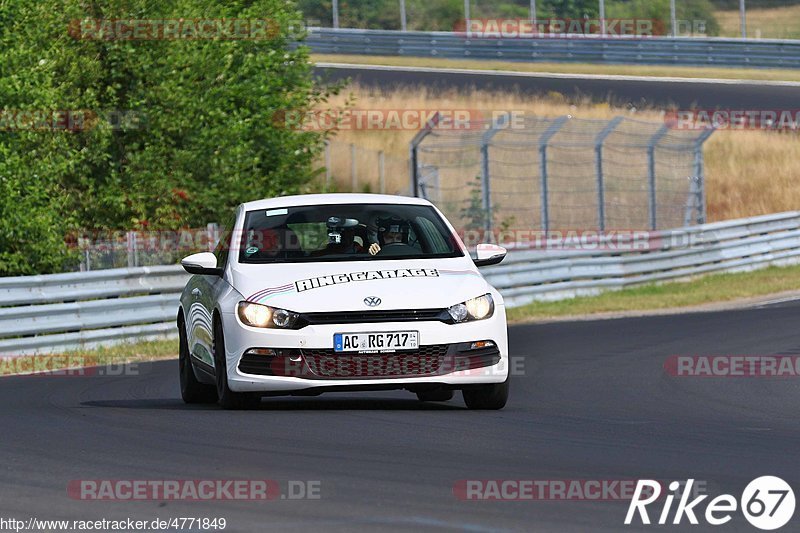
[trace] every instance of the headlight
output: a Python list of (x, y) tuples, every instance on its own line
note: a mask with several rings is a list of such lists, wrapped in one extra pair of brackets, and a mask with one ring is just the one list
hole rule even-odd
[(493, 300), (490, 294), (486, 294), (482, 296), (468, 300), (465, 302), (454, 305), (448, 308), (449, 313), (454, 322), (458, 323), (473, 320), (480, 320), (488, 318), (492, 316), (494, 309), (494, 305)]
[(298, 317), (298, 314), (286, 310), (248, 302), (240, 302), (238, 306), (238, 314), (241, 321), (248, 326), (266, 328), (291, 329)]

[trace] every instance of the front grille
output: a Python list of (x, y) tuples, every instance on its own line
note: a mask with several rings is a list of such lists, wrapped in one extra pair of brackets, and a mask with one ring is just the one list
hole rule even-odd
[(303, 350), (303, 356), (310, 372), (318, 379), (394, 378), (405, 377), (419, 377), (437, 375), (441, 368), (448, 349), (448, 345), (421, 346), (419, 350), (411, 352), (401, 352), (378, 354), (337, 353), (330, 349), (318, 350)]
[(348, 353), (336, 352), (332, 349), (276, 349), (276, 355), (260, 355), (246, 352), (239, 361), (238, 368), (243, 373), (255, 375), (293, 377), (315, 380), (338, 379), (367, 379), (435, 376), (495, 365), (500, 361), (500, 354), (496, 347), (468, 351), (469, 343), (456, 345), (433, 345), (421, 346), (418, 350), (387, 353)]
[(298, 321), (298, 326), (361, 323), (432, 321), (451, 322), (452, 320), (446, 309), (411, 309), (407, 310), (355, 311), (302, 313)]

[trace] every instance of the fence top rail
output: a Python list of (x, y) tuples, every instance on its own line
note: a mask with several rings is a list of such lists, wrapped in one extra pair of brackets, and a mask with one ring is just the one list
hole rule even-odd
[[(650, 132), (659, 133), (655, 147), (660, 149), (677, 150), (693, 149), (705, 142), (715, 130), (711, 127), (694, 130), (683, 130), (671, 128), (667, 122), (648, 121), (619, 115), (610, 119), (580, 118), (568, 115), (546, 117), (537, 115), (526, 116), (512, 120), (510, 116), (503, 114), (495, 120), (470, 121), (469, 127), (453, 129), (449, 126), (429, 125), (418, 132), (411, 144), (412, 148), (416, 146), (420, 151), (431, 151), (440, 148), (469, 148), (486, 144), (488, 138), (493, 146), (539, 146), (544, 142), (553, 147), (596, 147), (598, 142), (612, 146), (635, 148), (650, 148), (653, 138)], [(648, 129), (646, 136), (642, 136), (642, 129)]]

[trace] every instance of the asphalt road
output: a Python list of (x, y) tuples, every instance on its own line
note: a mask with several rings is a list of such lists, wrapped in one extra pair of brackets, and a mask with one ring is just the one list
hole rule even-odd
[[(785, 303), (776, 307), (703, 314), (519, 326), (510, 328), (512, 355), (524, 357), (523, 373), (513, 379), (511, 403), (500, 412), (466, 411), (460, 397), (441, 405), (421, 404), (407, 392), (340, 393), (314, 398), (266, 398), (258, 411), (240, 412), (185, 406), (179, 399), (176, 361), (140, 365), (137, 376), (15, 377), (0, 380), (2, 455), (0, 517), (58, 519), (226, 517), (229, 531), (294, 530), (351, 530), (584, 531), (648, 530), (622, 525), (628, 504), (617, 501), (461, 501), (453, 495), (454, 481), (469, 479), (611, 480), (641, 478), (703, 480), (712, 496), (726, 492), (739, 496), (750, 479), (776, 474), (800, 489), (798, 402), (800, 381), (790, 378), (677, 378), (666, 375), (662, 366), (669, 355), (754, 354), (800, 354), (800, 305)], [(188, 502), (184, 501), (83, 501), (67, 496), (70, 479), (228, 479), (244, 479), (303, 480), (320, 481), (320, 498), (301, 500)], [(756, 531), (740, 516), (715, 531)], [(797, 530), (798, 519), (781, 531)]]
[(356, 67), (316, 67), (315, 72), (321, 80), (336, 81), (349, 78), (363, 85), (390, 88), (398, 86), (422, 86), (446, 89), (465, 89), (473, 87), (480, 89), (518, 91), (523, 94), (540, 95), (557, 91), (572, 101), (587, 98), (601, 102), (612, 102), (618, 105), (661, 108), (673, 106), (683, 109), (694, 107), (705, 109), (763, 110), (796, 109), (800, 93), (800, 84), (772, 84), (763, 82), (729, 83), (676, 80), (672, 81), (640, 79), (629, 79), (617, 77), (517, 75), (499, 72), (485, 73), (451, 72), (432, 69), (405, 69), (401, 67), (380, 68), (365, 65)]

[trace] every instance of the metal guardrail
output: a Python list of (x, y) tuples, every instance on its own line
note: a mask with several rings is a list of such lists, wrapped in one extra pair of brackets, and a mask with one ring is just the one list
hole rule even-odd
[(579, 36), (556, 38), (495, 39), (489, 38), (468, 38), (462, 34), (450, 32), (405, 32), (393, 30), (375, 30), (311, 28), (305, 43), (314, 53), (428, 57), (540, 62), (563, 62), (649, 64), (703, 66), (800, 68), (800, 41), (796, 40), (671, 37), (628, 38), (623, 37)]
[(135, 339), (144, 340), (176, 336), (175, 321), (179, 296), (189, 277), (180, 266), (158, 266), (102, 270), (89, 272), (20, 277), (0, 278), (0, 354), (10, 355), (59, 352), (80, 347), (89, 347)]
[(581, 248), (512, 251), (501, 265), (487, 268), (484, 275), (504, 296), (507, 307), (520, 306), (534, 301), (555, 300), (598, 294), (603, 291), (683, 278), (714, 272), (730, 272), (750, 270), (771, 265), (786, 265), (800, 262), (800, 211), (776, 214), (701, 225), (674, 230), (648, 233), (646, 239), (641, 245), (620, 246), (611, 244), (611, 238), (600, 238), (597, 242)]
[[(646, 239), (637, 246), (607, 246), (611, 237), (601, 237), (592, 245), (565, 250), (512, 250), (503, 264), (485, 269), (486, 278), (502, 292), (508, 306), (517, 306), (536, 300), (554, 300), (713, 272), (748, 270), (772, 264), (800, 263), (800, 212), (788, 212), (646, 234)], [(172, 337), (176, 336), (175, 323), (179, 295), (188, 278), (180, 266), (162, 266), (104, 270), (100, 271), (0, 279), (0, 355), (60, 352), (71, 349), (125, 341)]]

